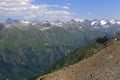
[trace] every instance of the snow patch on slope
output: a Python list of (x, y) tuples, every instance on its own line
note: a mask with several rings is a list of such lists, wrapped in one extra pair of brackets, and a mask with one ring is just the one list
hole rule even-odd
[(21, 21), (22, 24), (29, 24), (31, 22), (25, 21)]
[(82, 22), (86, 19), (82, 19), (78, 18), (73, 20), (77, 21), (75, 22)]
[(98, 22), (96, 21), (94, 21), (90, 24), (93, 26)]
[(116, 21), (114, 20), (110, 20), (111, 25), (112, 24), (116, 24)]
[(107, 21), (103, 20), (101, 20), (100, 23), (102, 26), (107, 24)]

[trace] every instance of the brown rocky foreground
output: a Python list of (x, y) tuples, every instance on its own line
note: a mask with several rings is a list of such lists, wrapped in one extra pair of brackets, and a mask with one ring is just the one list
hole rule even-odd
[(107, 47), (96, 54), (94, 56), (79, 62), (80, 63), (77, 63), (68, 67), (66, 67), (60, 70), (47, 75), (42, 76), (36, 79), (39, 80), (120, 80), (120, 41), (115, 41), (112, 43)]

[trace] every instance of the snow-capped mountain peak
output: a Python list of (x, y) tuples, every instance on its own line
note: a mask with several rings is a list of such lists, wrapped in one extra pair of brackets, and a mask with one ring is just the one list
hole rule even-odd
[(31, 22), (27, 21), (21, 21), (22, 24), (29, 24)]
[(117, 24), (120, 25), (120, 21), (117, 21)]
[(102, 26), (107, 24), (107, 21), (103, 20), (101, 20), (100, 23)]
[(116, 24), (116, 21), (114, 20), (110, 20), (111, 25), (112, 24)]
[(75, 22), (82, 22), (86, 19), (77, 18), (73, 20), (77, 21)]
[(91, 25), (94, 26), (97, 22), (98, 21), (95, 21), (91, 22)]

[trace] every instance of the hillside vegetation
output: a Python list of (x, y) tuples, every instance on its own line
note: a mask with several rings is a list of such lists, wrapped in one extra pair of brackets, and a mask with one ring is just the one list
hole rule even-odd
[(120, 37), (120, 33), (116, 33), (118, 34), (111, 40), (109, 41), (111, 42), (107, 43), (108, 46), (107, 47), (103, 49), (98, 52), (92, 57), (87, 58), (89, 59), (84, 59), (84, 60), (72, 65), (68, 67), (65, 67), (60, 70), (54, 72), (50, 74), (42, 76), (36, 79), (37, 80), (119, 80), (120, 78), (120, 62), (119, 64), (120, 58), (120, 43), (119, 39)]
[(87, 44), (93, 39), (100, 35), (105, 35), (99, 32), (86, 29), (83, 31), (80, 30), (76, 28), (70, 29), (64, 29), (60, 27), (53, 27), (47, 30), (42, 31), (36, 28), (39, 28), (31, 25), (25, 26), (27, 25), (15, 25), (11, 24), (9, 25), (1, 25), (2, 27), (0, 31), (0, 62), (1, 66), (0, 71), (0, 79), (4, 80), (8, 79), (13, 80), (20, 80), (31, 77), (31, 76), (39, 74), (43, 74), (46, 69), (47, 69), (51, 66), (58, 60), (63, 58), (69, 54), (71, 52), (77, 48), (86, 44)]
[[(67, 56), (60, 60), (59, 60), (52, 66), (47, 70), (46, 70), (44, 74), (52, 73), (53, 72), (65, 67), (67, 67), (76, 63), (80, 61), (88, 58), (91, 57), (98, 52), (103, 49), (108, 45), (106, 45), (110, 40), (110, 38), (106, 36), (102, 37), (100, 37), (94, 40), (89, 44), (86, 45), (82, 47), (77, 49), (71, 53)], [(36, 76), (33, 77), (33, 78), (27, 80), (36, 80), (37, 77), (40, 76), (40, 75)]]

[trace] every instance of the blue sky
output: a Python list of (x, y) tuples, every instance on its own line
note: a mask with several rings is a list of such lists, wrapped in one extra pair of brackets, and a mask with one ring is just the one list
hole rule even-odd
[[(63, 20), (68, 20), (74, 18), (78, 18), (95, 19), (120, 19), (120, 9), (119, 11), (120, 5), (120, 0), (33, 0), (35, 1), (27, 0), (6, 0), (2, 0), (0, 4), (0, 12), (1, 16), (0, 18), (5, 18), (10, 17), (14, 18), (29, 19), (33, 19), (54, 20), (58, 19)], [(10, 4), (12, 5), (7, 5)], [(15, 5), (16, 4), (18, 5)], [(3, 14), (4, 13), (6, 14)]]
[(79, 15), (76, 16), (86, 18), (99, 18), (114, 19), (112, 18), (116, 19), (120, 19), (120, 0), (36, 0), (35, 4), (39, 4), (43, 3), (47, 4), (51, 4), (64, 5), (68, 3), (71, 4), (70, 7), (70, 11), (75, 13)]

